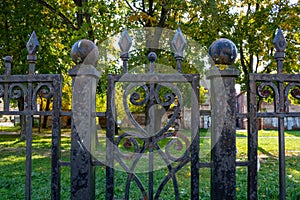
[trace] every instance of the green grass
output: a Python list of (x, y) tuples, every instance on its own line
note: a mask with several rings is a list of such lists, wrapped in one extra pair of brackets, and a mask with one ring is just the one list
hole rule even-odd
[[(0, 133), (0, 170), (1, 174), (0, 185), (0, 195), (1, 199), (25, 199), (25, 142), (19, 142), (19, 134), (6, 134)], [(259, 131), (259, 155), (261, 165), (258, 178), (259, 186), (259, 199), (278, 199), (278, 141), (276, 131)], [(35, 133), (33, 137), (33, 150), (32, 199), (50, 199), (51, 149), (51, 130), (43, 130), (43, 133)], [(295, 200), (300, 199), (300, 131), (287, 131), (285, 140), (286, 144), (286, 168), (287, 190), (287, 199)], [(190, 199), (190, 166), (187, 165), (176, 173), (179, 189), (181, 199)], [(246, 199), (247, 187), (247, 171), (245, 167), (237, 167), (237, 199)], [(210, 199), (210, 170), (205, 168), (200, 170), (200, 191), (201, 199)], [(96, 195), (97, 199), (104, 199), (105, 195), (105, 167), (96, 167)], [(115, 175), (115, 191), (116, 199), (120, 199), (124, 198), (124, 194), (127, 175), (125, 172), (116, 170)], [(247, 133), (240, 130), (237, 134), (237, 147), (238, 151), (237, 160), (247, 160)], [(210, 154), (210, 145), (209, 132), (201, 130), (200, 158), (201, 162), (208, 161)], [(70, 172), (69, 167), (62, 167), (61, 199), (70, 199)], [(69, 161), (70, 137), (68, 130), (64, 130), (61, 143), (63, 160)], [(156, 191), (161, 182), (168, 172), (165, 168), (163, 168), (154, 172), (154, 191)], [(174, 190), (172, 182), (168, 181), (161, 194), (161, 199), (174, 199)], [(132, 181), (130, 192), (130, 199), (140, 199), (141, 193), (136, 184)], [(136, 173), (147, 190), (148, 175), (145, 173)], [(105, 148), (103, 135), (99, 135), (100, 144), (98, 148), (101, 152)], [(121, 142), (120, 147), (123, 152), (128, 153), (132, 152), (133, 148), (126, 150)], [(170, 140), (166, 139), (159, 143), (162, 147), (167, 145)], [(18, 129), (6, 129), (13, 132)], [(171, 147), (171, 154), (176, 152)]]

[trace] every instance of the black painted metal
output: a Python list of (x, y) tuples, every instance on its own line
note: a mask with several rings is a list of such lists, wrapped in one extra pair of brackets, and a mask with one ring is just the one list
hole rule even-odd
[[(108, 97), (111, 97), (111, 101), (107, 101), (107, 140), (107, 169), (107, 182), (106, 199), (113, 199), (114, 189), (113, 175), (114, 173), (114, 162), (118, 162), (128, 174), (124, 199), (129, 199), (130, 184), (132, 179), (136, 182), (140, 189), (144, 199), (159, 199), (160, 194), (166, 183), (171, 179), (174, 185), (175, 193), (175, 199), (179, 199), (180, 197), (175, 173), (188, 163), (191, 162), (191, 184), (192, 190), (191, 198), (195, 200), (199, 198), (199, 157), (199, 124), (197, 123), (199, 119), (198, 96), (193, 95), (190, 97), (194, 103), (194, 110), (192, 114), (193, 118), (192, 124), (193, 128), (193, 132), (190, 140), (192, 140), (191, 148), (188, 148), (186, 153), (179, 159), (174, 160), (179, 164), (175, 167), (171, 166), (172, 157), (166, 151), (165, 153), (157, 143), (162, 139), (175, 136), (180, 137), (186, 137), (182, 135), (168, 132), (168, 129), (174, 121), (180, 109), (180, 105), (175, 111), (173, 116), (168, 123), (163, 129), (155, 130), (153, 120), (154, 113), (152, 113), (152, 126), (149, 126), (149, 130), (145, 130), (138, 125), (132, 117), (131, 119), (136, 129), (141, 131), (140, 137), (133, 136), (132, 133), (124, 133), (117, 137), (122, 138), (128, 136), (130, 136), (132, 142), (137, 138), (142, 139), (144, 142), (143, 146), (136, 149), (138, 155), (136, 156), (132, 166), (128, 166), (123, 162), (121, 153), (118, 150), (118, 146), (120, 139), (114, 139), (115, 133), (115, 125), (114, 127), (116, 117), (114, 93), (115, 84), (118, 82), (122, 82), (131, 83), (131, 79), (134, 85), (129, 84), (129, 88), (126, 88), (124, 92), (124, 101), (126, 102), (127, 96), (131, 86), (143, 86), (148, 94), (143, 103), (149, 102), (162, 104), (166, 102), (160, 102), (157, 98), (157, 91), (159, 84), (167, 85), (168, 87), (173, 89), (178, 98), (180, 95), (179, 90), (172, 84), (180, 82), (185, 83), (187, 82), (191, 84), (195, 92), (199, 92), (199, 75), (165, 74), (160, 80), (156, 74), (143, 74), (141, 78), (137, 75), (126, 74), (128, 75), (108, 75)], [(154, 191), (153, 186), (154, 179), (153, 168), (154, 166), (153, 151), (158, 151), (165, 163), (169, 171), (169, 173), (162, 182), (157, 191)], [(148, 194), (146, 192), (145, 186), (140, 182), (137, 175), (134, 171), (136, 165), (145, 151), (149, 151), (148, 165), (149, 169)], [(133, 97), (138, 93), (131, 93), (131, 103), (133, 103), (136, 97)], [(152, 80), (149, 89), (145, 80)], [(131, 116), (130, 110), (126, 109), (126, 113)], [(137, 82), (137, 80), (141, 80), (142, 77), (143, 82)], [(167, 104), (171, 104), (174, 98)], [(135, 135), (139, 135), (138, 131)], [(138, 105), (140, 101), (135, 104)]]
[[(258, 136), (258, 117), (274, 117), (278, 118), (279, 163), (279, 198), (283, 200), (286, 199), (285, 154), (284, 119), (286, 117), (299, 117), (299, 113), (289, 113), (288, 108), (290, 103), (288, 97), (290, 93), (294, 98), (299, 98), (300, 84), (300, 74), (283, 74), (284, 68), (283, 69), (284, 51), (286, 47), (286, 42), (281, 30), (279, 29), (275, 38), (273, 41), (276, 49), (275, 57), (277, 64), (277, 74), (249, 74), (248, 80), (249, 84), (248, 93), (248, 162), (249, 160), (248, 169), (248, 199), (258, 199), (257, 190), (258, 186), (257, 160)], [(258, 97), (263, 98), (269, 97), (272, 93), (274, 97), (274, 112), (258, 113)]]
[[(126, 59), (122, 58), (123, 62), (123, 75), (109, 75), (108, 79), (107, 98), (108, 96), (106, 118), (107, 122), (106, 165), (106, 199), (114, 199), (114, 168), (116, 164), (120, 165), (127, 174), (124, 199), (129, 199), (132, 182), (136, 183), (141, 192), (142, 199), (159, 199), (162, 191), (168, 182), (172, 181), (174, 189), (174, 199), (180, 199), (180, 196), (176, 174), (181, 168), (188, 164), (191, 164), (191, 199), (199, 199), (199, 170), (200, 166), (199, 159), (199, 75), (173, 74), (155, 74), (155, 62), (157, 55), (153, 52), (149, 53), (148, 58), (150, 62), (149, 69), (149, 73), (143, 74), (128, 74), (127, 64), (128, 52), (131, 40), (125, 29), (119, 42), (122, 52), (121, 57), (126, 54)], [(177, 117), (182, 106), (182, 95), (176, 83), (187, 83), (192, 87), (193, 91), (190, 98), (192, 103), (192, 132), (190, 138), (178, 132), (170, 132), (169, 129)], [(115, 98), (115, 88), (117, 83), (125, 83), (125, 88), (123, 94), (123, 103), (125, 111), (135, 129), (117, 136), (115, 127), (117, 115)], [(150, 108), (159, 105), (168, 108), (172, 103), (176, 104), (174, 112), (167, 124), (162, 129), (157, 122), (157, 110)], [(181, 63), (183, 56), (183, 50), (186, 42), (179, 28), (179, 30), (173, 39), (173, 46), (176, 52), (175, 55), (177, 62), (177, 70), (181, 73)], [(168, 173), (155, 191), (154, 187), (154, 181), (156, 180), (154, 172), (155, 168), (155, 159), (162, 159), (168, 169)], [(148, 126), (144, 128), (135, 120), (129, 108), (129, 103), (138, 106), (145, 106)], [(142, 155), (147, 156), (148, 180), (146, 186), (141, 182), (135, 170), (137, 166), (142, 160)], [(179, 139), (185, 141), (187, 146), (185, 152), (181, 157), (177, 158), (170, 154), (169, 149), (174, 142), (180, 142)], [(134, 154), (129, 156), (122, 154), (118, 147), (120, 142), (123, 138), (127, 138), (130, 143), (135, 147)], [(177, 138), (171, 140), (166, 147), (161, 147), (159, 143), (163, 138)], [(165, 94), (161, 98), (159, 93), (162, 87), (167, 88), (173, 92)], [(125, 163), (125, 158), (133, 160), (131, 164)], [(137, 88), (142, 89), (144, 93), (144, 98), (139, 92)], [(137, 139), (143, 140), (143, 144), (138, 144)], [(156, 152), (161, 158), (157, 158)], [(191, 142), (191, 146), (187, 145)], [(177, 99), (177, 104), (174, 100)]]
[[(26, 164), (25, 199), (31, 199), (32, 165), (32, 127), (33, 115), (52, 115), (52, 156), (51, 179), (51, 199), (60, 199), (60, 131), (60, 121), (62, 77), (61, 75), (49, 74), (35, 74), (36, 53), (39, 45), (35, 32), (33, 32), (27, 44), (28, 55), (27, 57), (29, 64), (29, 75), (11, 75), (11, 67), (12, 61), (11, 57), (7, 56), (4, 58), (5, 64), (5, 74), (0, 76), (0, 95), (3, 99), (4, 107), (3, 111), (0, 111), (0, 115), (22, 115), (26, 117)], [(52, 110), (45, 112), (37, 110), (37, 102), (39, 95), (45, 98), (49, 98), (52, 100), (53, 104)], [(17, 100), (21, 98), (24, 102), (24, 110), (20, 111), (11, 111), (9, 107), (11, 100)]]
[[(108, 75), (107, 100), (107, 113), (95, 113), (94, 91), (100, 74), (91, 66), (84, 66), (85, 70), (78, 74), (78, 66), (70, 71), (70, 75), (77, 78), (78, 87), (74, 87), (73, 95), (87, 97), (88, 101), (78, 101), (84, 110), (78, 110), (75, 101), (72, 112), (61, 112), (61, 102), (62, 76), (51, 74), (35, 74), (36, 53), (39, 44), (34, 31), (27, 44), (29, 68), (29, 75), (11, 75), (12, 58), (8, 56), (4, 58), (5, 66), (5, 74), (0, 76), (0, 97), (3, 98), (4, 108), (0, 113), (4, 115), (22, 115), (26, 117), (26, 185), (26, 199), (31, 199), (32, 163), (32, 125), (33, 115), (52, 116), (52, 157), (51, 180), (51, 199), (60, 200), (60, 172), (63, 165), (71, 168), (71, 199), (95, 199), (95, 166), (106, 166), (106, 199), (114, 200), (115, 195), (114, 166), (119, 165), (127, 174), (123, 199), (129, 199), (132, 183), (136, 184), (140, 191), (142, 199), (160, 199), (162, 191), (168, 182), (172, 182), (174, 190), (174, 199), (180, 199), (179, 186), (176, 173), (189, 164), (191, 169), (190, 199), (199, 199), (199, 170), (204, 167), (211, 168), (211, 199), (236, 199), (236, 166), (248, 167), (248, 199), (253, 200), (258, 199), (258, 169), (257, 165), (258, 135), (258, 118), (278, 117), (279, 165), (279, 196), (282, 200), (286, 199), (284, 117), (300, 117), (300, 113), (289, 112), (289, 103), (288, 95), (300, 99), (300, 74), (283, 74), (284, 51), (286, 47), (286, 42), (280, 29), (274, 40), (276, 49), (275, 58), (277, 62), (277, 74), (248, 74), (248, 114), (236, 113), (236, 103), (234, 86), (238, 71), (230, 67), (224, 70), (210, 71), (207, 77), (211, 79), (212, 125), (212, 147), (211, 162), (199, 162), (199, 115), (199, 74), (181, 74), (182, 66), (183, 52), (186, 42), (179, 28), (172, 42), (175, 54), (177, 74), (155, 74), (156, 53), (151, 52), (148, 57), (150, 62), (149, 73), (143, 74), (128, 74), (128, 67), (129, 51), (132, 41), (125, 29), (119, 43), (122, 51), (123, 75)], [(193, 93), (190, 97), (192, 101), (192, 111), (191, 115), (192, 129), (190, 136), (182, 135), (178, 129), (172, 132), (168, 130), (175, 121), (182, 107), (183, 95), (177, 84), (186, 83), (192, 87)], [(156, 124), (157, 112), (154, 108), (146, 110), (148, 127), (144, 128), (135, 120), (129, 108), (129, 103), (138, 106), (150, 107), (156, 105), (167, 107), (174, 103), (175, 107), (173, 115), (163, 128)], [(238, 117), (248, 118), (248, 162), (236, 162), (235, 128), (235, 120)], [(95, 135), (95, 117), (105, 116), (107, 125), (106, 144), (106, 162), (95, 160), (92, 156), (95, 145), (92, 140)], [(71, 162), (60, 161), (60, 119), (63, 115), (72, 117)], [(117, 136), (117, 115), (115, 97), (117, 83), (124, 83), (123, 100), (124, 111), (137, 131), (123, 133)], [(158, 187), (154, 188), (155, 175), (154, 170), (156, 157), (153, 153), (157, 153), (166, 166), (167, 174), (161, 181)], [(274, 112), (259, 112), (258, 105), (258, 99), (267, 98), (271, 93), (274, 97)], [(135, 170), (145, 155), (147, 156), (148, 178), (148, 183), (144, 185)], [(53, 105), (51, 111), (37, 111), (37, 99), (39, 95), (45, 98), (51, 98)], [(174, 143), (181, 142), (186, 142), (185, 152), (179, 157), (173, 156), (169, 150)], [(124, 155), (118, 147), (124, 138), (133, 146), (135, 155)], [(9, 111), (9, 104), (11, 100), (21, 98), (25, 101), (24, 110), (18, 111)], [(75, 127), (75, 112), (85, 116), (89, 116), (84, 127)], [(164, 148), (160, 146), (159, 141), (169, 137), (170, 141)], [(161, 98), (159, 92), (164, 87), (171, 91)], [(221, 80), (224, 84), (224, 90), (214, 86), (220, 83)], [(83, 143), (81, 136), (82, 132), (89, 143)], [(131, 166), (123, 160), (129, 158), (133, 160)], [(143, 100), (140, 93), (141, 89), (145, 95)], [(140, 145), (138, 139), (144, 141)]]

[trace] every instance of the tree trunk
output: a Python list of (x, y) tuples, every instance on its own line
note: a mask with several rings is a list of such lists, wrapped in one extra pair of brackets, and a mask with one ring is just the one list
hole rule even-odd
[[(41, 131), (41, 127), (42, 117), (43, 116), (39, 115), (39, 120), (38, 129), (38, 133), (42, 132)], [(41, 102), (40, 107), (40, 111), (42, 111), (43, 107), (43, 99), (40, 95), (40, 100)]]
[[(47, 128), (48, 115), (45, 115), (43, 119), (42, 129), (43, 128)], [(49, 98), (48, 100), (47, 98), (46, 103), (45, 111), (49, 111), (50, 109), (50, 102), (51, 102)]]

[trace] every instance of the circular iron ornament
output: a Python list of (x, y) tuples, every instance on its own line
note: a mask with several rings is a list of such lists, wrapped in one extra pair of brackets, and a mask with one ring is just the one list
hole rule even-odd
[[(177, 55), (176, 65), (185, 59), (203, 79), (199, 84), (210, 91), (210, 83), (206, 79), (206, 71), (213, 69), (219, 72), (215, 67), (214, 62), (202, 46), (191, 38), (186, 36), (181, 32), (165, 29), (160, 30), (161, 34), (158, 43), (144, 42), (151, 34), (156, 32), (156, 28), (143, 28), (129, 30), (124, 34), (112, 36), (99, 44), (96, 51), (95, 46), (91, 41), (81, 40), (73, 45), (71, 55), (78, 68), (85, 68), (89, 64), (95, 64), (95, 52), (99, 52), (98, 66), (94, 65), (96, 70), (101, 72), (111, 70), (113, 64), (117, 63), (114, 71), (128, 67), (128, 70), (123, 70), (125, 73), (113, 78), (114, 84), (121, 84), (113, 86), (114, 90), (111, 99), (107, 99), (111, 106), (108, 110), (113, 110), (111, 119), (116, 125), (119, 134), (110, 139), (106, 138), (104, 146), (113, 146), (114, 162), (108, 162), (107, 153), (100, 148), (91, 154), (94, 158), (114, 169), (127, 172), (130, 177), (128, 181), (134, 180), (144, 195), (145, 189), (144, 184), (139, 181), (137, 172), (147, 172), (167, 168), (169, 174), (160, 185), (155, 196), (159, 196), (160, 190), (170, 181), (176, 182), (176, 172), (190, 162), (191, 145), (195, 139), (188, 124), (184, 133), (180, 130), (174, 133), (173, 124), (178, 122), (181, 130), (184, 112), (188, 113), (191, 105), (199, 94), (195, 94), (190, 81), (173, 66), (162, 65), (157, 63), (159, 55), (150, 52), (145, 63), (132, 66), (131, 59), (145, 49), (159, 49), (159, 51), (172, 52)], [(155, 130), (154, 134), (149, 135), (148, 130), (135, 119), (133, 115), (132, 105), (140, 107), (146, 106), (149, 101), (153, 101), (153, 109), (162, 109), (162, 121), (159, 130)], [(81, 119), (87, 119), (94, 114), (85, 110), (81, 111), (84, 102), (90, 102), (85, 94), (84, 81), (75, 77), (73, 87), (84, 88), (78, 92), (78, 106), (73, 112), (73, 116), (79, 116), (74, 121), (75, 129), (84, 131), (89, 128)], [(236, 57), (236, 49), (233, 43), (228, 42), (221, 48), (217, 45), (209, 51), (218, 54), (221, 59), (227, 63), (233, 63)], [(164, 74), (175, 75), (186, 88), (181, 89), (179, 84), (171, 82), (158, 81)], [(153, 80), (142, 81), (127, 79), (128, 75), (134, 75), (139, 76), (140, 74), (151, 75)], [(87, 137), (79, 134), (80, 139), (79, 143), (88, 146)], [(153, 168), (149, 169), (150, 150), (153, 154)], [(185, 50), (183, 58), (178, 59), (178, 54)], [(220, 91), (224, 91), (224, 84), (218, 84)], [(171, 44), (172, 38), (177, 34), (177, 40)], [(163, 144), (159, 142), (166, 139), (171, 140)], [(208, 153), (200, 150), (201, 157)], [(126, 54), (126, 59), (122, 58), (122, 52)], [(164, 110), (166, 106), (173, 109), (171, 110)], [(131, 185), (126, 183), (128, 191)], [(186, 70), (183, 64), (182, 71)], [(219, 103), (225, 106), (227, 103)], [(150, 98), (151, 94), (155, 98)], [(215, 145), (210, 144), (211, 148)], [(208, 95), (208, 102), (210, 93)]]
[(209, 48), (209, 54), (215, 63), (216, 64), (230, 65), (234, 63), (237, 57), (237, 50), (236, 45), (230, 40), (225, 38), (221, 38), (213, 42)]

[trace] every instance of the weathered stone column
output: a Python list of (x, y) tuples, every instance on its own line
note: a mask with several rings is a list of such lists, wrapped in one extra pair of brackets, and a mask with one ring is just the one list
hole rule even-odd
[(80, 40), (73, 45), (71, 53), (72, 59), (77, 65), (69, 70), (69, 75), (72, 76), (72, 124), (71, 147), (71, 200), (91, 200), (95, 198), (95, 171), (92, 162), (92, 156), (95, 150), (96, 140), (96, 129), (95, 108), (96, 88), (100, 75), (100, 74), (95, 67), (98, 56), (98, 48), (94, 43), (88, 40)]
[(234, 61), (237, 55), (234, 43), (227, 39), (219, 39), (212, 44), (209, 52), (215, 63), (216, 64), (224, 65), (227, 67), (223, 70), (217, 69), (213, 69), (208, 72), (207, 77), (211, 83), (211, 105), (212, 109), (211, 114), (211, 149), (212, 147), (211, 158), (212, 167), (211, 170), (211, 199), (218, 200), (236, 199), (236, 117), (236, 103), (235, 80), (239, 73), (239, 71), (230, 66)]

